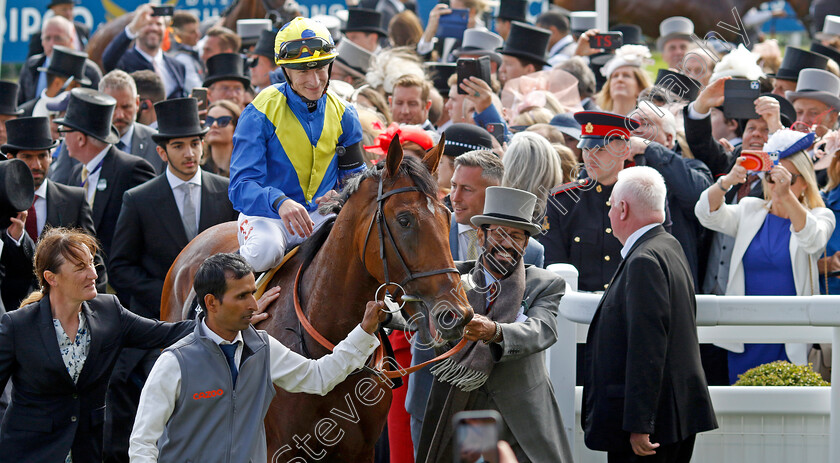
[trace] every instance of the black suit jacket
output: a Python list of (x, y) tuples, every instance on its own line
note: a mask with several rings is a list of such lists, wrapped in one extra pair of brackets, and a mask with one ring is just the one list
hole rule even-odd
[[(5, 268), (6, 276), (2, 283), (2, 295), (3, 301), (8, 310), (16, 309), (21, 301), (32, 291), (37, 289), (38, 282), (34, 274), (33, 263), (35, 244), (26, 232), (19, 247), (14, 243), (7, 233), (2, 233), (4, 248), (0, 261)], [(46, 199), (47, 215), (44, 228), (55, 227), (80, 228), (96, 236), (90, 208), (84, 196), (84, 189), (77, 187), (72, 187), (48, 181), (46, 189)], [(97, 289), (104, 292), (108, 282), (101, 253), (95, 256), (98, 274)]]
[[(92, 210), (92, 215), (95, 229), (102, 246), (106, 261), (110, 253), (115, 227), (122, 205), (123, 194), (128, 190), (149, 180), (155, 176), (154, 170), (148, 162), (138, 157), (123, 152), (111, 146), (103, 161), (98, 182), (100, 184), (105, 181), (104, 189), (100, 190), (98, 185), (92, 185), (96, 190)], [(81, 185), (82, 164), (78, 164), (73, 169), (70, 179), (70, 185)]]
[[(31, 36), (28, 48), (28, 56), (31, 56), (43, 53), (44, 51), (41, 41), (41, 31), (39, 30)], [(83, 49), (87, 47), (90, 35), (90, 29), (85, 25), (77, 21), (73, 21), (78, 40), (82, 45)]]
[[(144, 57), (134, 48), (130, 47), (131, 41), (123, 29), (111, 42), (105, 50), (102, 56), (102, 63), (106, 73), (117, 68), (129, 73), (139, 70), (154, 70), (153, 64)], [(183, 64), (164, 53), (163, 58), (168, 71), (174, 78), (176, 82), (176, 88), (172, 89), (167, 96), (167, 98), (175, 98), (188, 96), (185, 89), (185, 78), (186, 70)]]
[[(159, 318), (162, 288), (166, 275), (175, 259), (188, 242), (179, 211), (166, 174), (125, 192), (115, 234), (119, 238), (114, 241), (109, 260), (112, 277), (111, 283), (123, 300), (129, 300), (129, 307), (132, 312), (150, 318)], [(199, 233), (217, 224), (236, 220), (237, 216), (228, 197), (229, 179), (202, 171), (201, 176), (201, 202), (199, 212)]]
[[(38, 80), (40, 73), (37, 68), (43, 66), (47, 56), (42, 54), (37, 54), (28, 58), (21, 70), (18, 82), (19, 86), (18, 99), (19, 106), (40, 96), (36, 93)], [(90, 88), (97, 89), (102, 76), (101, 71), (95, 62), (88, 59), (85, 65), (84, 74), (91, 82)], [(31, 109), (29, 113), (31, 116)]]
[(100, 295), (82, 305), (91, 339), (89, 352), (77, 383), (72, 381), (61, 357), (53, 324), (49, 297), (2, 316), (0, 320), (0, 390), (12, 378), (14, 395), (0, 427), (0, 462), (61, 462), (72, 448), (74, 461), (87, 462), (102, 461), (103, 420), (105, 409), (105, 394), (110, 375), (118, 355), (124, 347), (164, 348), (193, 331), (195, 322), (164, 323), (139, 317), (123, 308), (113, 295)]
[(651, 441), (665, 445), (681, 441), (697, 433), (717, 427), (705, 376), (701, 365), (695, 320), (696, 304), (691, 273), (679, 242), (658, 225), (640, 237), (619, 266), (613, 280), (603, 296), (589, 328), (586, 344), (582, 423), (586, 446), (595, 450), (618, 452), (631, 451), (629, 437), (631, 432), (652, 434)]

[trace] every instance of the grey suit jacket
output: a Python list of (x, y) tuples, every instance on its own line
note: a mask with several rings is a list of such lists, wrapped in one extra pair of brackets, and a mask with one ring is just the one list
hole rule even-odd
[(164, 172), (166, 168), (166, 164), (157, 153), (156, 148), (156, 144), (152, 138), (153, 134), (158, 133), (155, 129), (140, 123), (134, 123), (134, 132), (129, 150), (129, 154), (133, 154), (142, 158), (149, 162), (155, 170), (156, 176)]

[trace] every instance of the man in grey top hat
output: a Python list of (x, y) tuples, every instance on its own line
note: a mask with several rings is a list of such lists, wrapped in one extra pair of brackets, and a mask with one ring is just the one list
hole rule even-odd
[(680, 16), (676, 16), (665, 19), (661, 22), (659, 28), (660, 32), (660, 36), (657, 40), (657, 47), (662, 53), (663, 60), (665, 60), (669, 68), (681, 68), (681, 63), (692, 42), (691, 37), (694, 33), (694, 24), (690, 19)]
[(483, 214), (472, 217), (472, 223), (479, 228), (482, 252), (477, 260), (458, 263), (468, 300), (476, 314), (463, 333), (469, 342), (463, 350), (432, 368), (431, 372), (436, 376), (428, 402), (416, 462), (448, 461), (452, 454), (452, 416), (459, 411), (491, 409), (498, 411), (503, 417), (501, 439), (509, 442), (520, 462), (572, 462), (572, 456), (551, 382), (545, 368), (545, 351), (557, 341), (556, 317), (559, 303), (565, 289), (565, 282), (552, 272), (524, 264), (523, 255), (530, 237), (541, 233), (541, 227), (531, 222), (531, 214), (536, 203), (536, 196), (528, 192), (507, 187), (488, 187)]
[(823, 136), (826, 132), (837, 128), (838, 116), (838, 110), (840, 110), (840, 78), (829, 72), (824, 70), (810, 68), (801, 70), (795, 92), (788, 91), (785, 96), (793, 105), (796, 111), (797, 123), (794, 125), (803, 125), (795, 128), (805, 128), (816, 132), (818, 136)]
[(357, 88), (364, 82), (366, 73), (369, 69), (373, 54), (349, 40), (342, 40), (337, 46), (338, 56), (334, 62), (331, 78), (333, 80), (340, 80), (349, 83)]

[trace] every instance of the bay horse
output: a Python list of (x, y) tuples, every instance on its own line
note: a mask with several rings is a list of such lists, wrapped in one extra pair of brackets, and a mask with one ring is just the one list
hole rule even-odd
[[(450, 213), (437, 198), (437, 185), (433, 176), (443, 151), (444, 139), (420, 161), (410, 157), (405, 158), (396, 136), (385, 160), (349, 181), (337, 201), (330, 206), (339, 215), (319, 228), (271, 278), (269, 287), (281, 286), (281, 296), (268, 308), (269, 318), (257, 325), (295, 351), (311, 358), (320, 358), (330, 352), (303, 330), (295, 312), (295, 292), (299, 290), (302, 311), (315, 330), (333, 344), (338, 343), (360, 322), (367, 302), (373, 299), (383, 283), (398, 282), (415, 302), (405, 304), (422, 340), (435, 345), (462, 337), (464, 327), (472, 315), (450, 252), (448, 241)], [(373, 461), (375, 444), (383, 429), (392, 398), (389, 384), (380, 380), (381, 376), (364, 369), (351, 375), (325, 396), (289, 393), (279, 388), (265, 419), (268, 453), (271, 462), (323, 461), (356, 463)], [(201, 261), (217, 252), (235, 252), (238, 248), (236, 224), (231, 222), (208, 229), (188, 244), (173, 264), (166, 278), (162, 296), (161, 319), (175, 321), (184, 319), (185, 305), (190, 303), (192, 279)], [(295, 284), (300, 272), (299, 286)]]

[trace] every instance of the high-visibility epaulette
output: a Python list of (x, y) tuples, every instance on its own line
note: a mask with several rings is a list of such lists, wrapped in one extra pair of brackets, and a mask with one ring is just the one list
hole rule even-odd
[(554, 188), (550, 191), (550, 195), (554, 196), (558, 194), (576, 189), (590, 186), (594, 180), (587, 178), (567, 183)]

